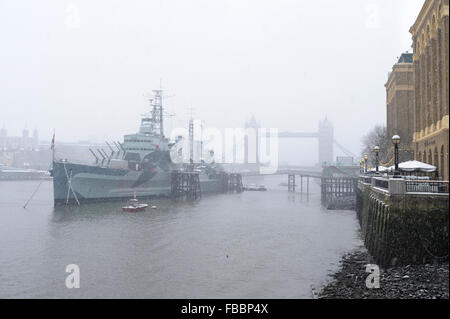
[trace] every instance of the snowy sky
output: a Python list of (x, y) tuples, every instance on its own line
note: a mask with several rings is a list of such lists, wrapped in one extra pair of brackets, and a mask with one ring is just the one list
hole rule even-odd
[[(253, 113), (264, 127), (276, 127), (283, 131), (316, 131), (319, 120), (326, 116), (334, 123), (336, 140), (359, 155), (361, 136), (376, 124), (385, 122), (385, 83), (396, 58), (411, 47), (410, 28), (419, 12), (424, 0), (319, 0), (315, 1), (287, 0), (134, 0), (127, 1), (101, 0), (62, 1), (58, 0), (0, 0), (0, 126), (8, 129), (9, 135), (20, 135), (23, 128), (39, 128), (41, 139), (50, 139), (54, 128), (59, 140), (74, 141), (89, 139), (121, 139), (122, 135), (136, 131), (140, 115), (147, 110), (147, 101), (142, 95), (162, 85), (173, 98), (167, 99), (167, 110), (177, 116), (168, 120), (168, 128), (186, 125), (189, 107), (194, 108), (194, 116), (203, 119), (209, 127), (240, 127)], [(282, 145), (286, 153), (302, 151), (314, 155), (309, 161), (317, 161), (316, 141), (305, 140)]]

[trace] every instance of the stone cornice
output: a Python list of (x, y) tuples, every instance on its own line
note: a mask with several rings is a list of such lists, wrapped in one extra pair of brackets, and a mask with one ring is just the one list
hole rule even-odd
[[(410, 31), (414, 44), (414, 53), (413, 60), (415, 61), (417, 57), (423, 54), (426, 46), (430, 44), (432, 39), (437, 39), (438, 35), (438, 31), (441, 27), (441, 22), (444, 17), (448, 17), (449, 13), (449, 8), (448, 4), (443, 4), (443, 0), (426, 0), (414, 24), (410, 29)], [(439, 11), (439, 5), (441, 6)], [(435, 19), (433, 23), (433, 18)]]
[(449, 115), (445, 115), (442, 119), (428, 127), (424, 130), (422, 130), (419, 132), (414, 132), (414, 136), (413, 139), (414, 143), (422, 142), (423, 141), (436, 136), (442, 133), (450, 131), (449, 130)]
[(413, 74), (414, 70), (414, 64), (412, 63), (396, 63), (393, 67), (390, 75), (387, 82), (386, 81), (385, 87), (389, 90), (391, 87), (393, 83), (394, 79), (394, 75), (397, 73), (405, 72), (405, 73), (409, 72)]
[(441, 9), (440, 13), (439, 11), (440, 16), (440, 20), (441, 20), (445, 17), (447, 16), (448, 18), (449, 14), (449, 7), (448, 5), (444, 5)]
[(417, 31), (421, 28), (424, 23), (424, 22), (427, 17), (434, 0), (426, 0), (415, 22), (411, 28), (410, 27), (410, 32), (413, 36), (414, 38), (417, 34)]

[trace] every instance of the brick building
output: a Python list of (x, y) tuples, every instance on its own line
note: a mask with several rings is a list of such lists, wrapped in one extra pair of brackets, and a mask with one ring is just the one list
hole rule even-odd
[(415, 159), (434, 165), (438, 167), (440, 177), (449, 180), (449, 48), (449, 0), (426, 0), (414, 24), (409, 31), (412, 35), (414, 53), (413, 57), (415, 94), (415, 128), (413, 136)]
[[(385, 85), (386, 89), (387, 104), (387, 133), (389, 138), (394, 135), (398, 135), (402, 138), (399, 153), (400, 162), (414, 159), (414, 147), (413, 143), (414, 127), (414, 76), (413, 53), (403, 53), (389, 74), (388, 80)], [(388, 152), (388, 158), (393, 158), (393, 145)]]

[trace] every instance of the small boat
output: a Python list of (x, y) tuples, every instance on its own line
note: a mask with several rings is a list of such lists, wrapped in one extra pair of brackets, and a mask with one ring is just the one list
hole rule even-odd
[(244, 190), (249, 191), (267, 191), (266, 187), (264, 185), (260, 185), (250, 184), (251, 185), (246, 185), (244, 188)]
[(134, 212), (145, 211), (145, 210), (148, 206), (148, 204), (140, 204), (136, 198), (132, 198), (134, 199), (130, 199), (127, 206), (122, 207), (122, 210), (125, 212)]

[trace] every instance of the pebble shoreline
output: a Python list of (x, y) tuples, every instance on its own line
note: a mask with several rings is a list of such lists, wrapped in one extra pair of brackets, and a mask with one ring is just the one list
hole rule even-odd
[(449, 299), (449, 265), (448, 261), (434, 264), (418, 265), (409, 265), (384, 269), (380, 269), (380, 288), (370, 289), (366, 287), (366, 278), (370, 275), (366, 271), (366, 264), (374, 264), (373, 259), (364, 247), (360, 247), (354, 251), (343, 256), (341, 263), (341, 269), (332, 276), (333, 280), (322, 289), (318, 296), (319, 299)]

